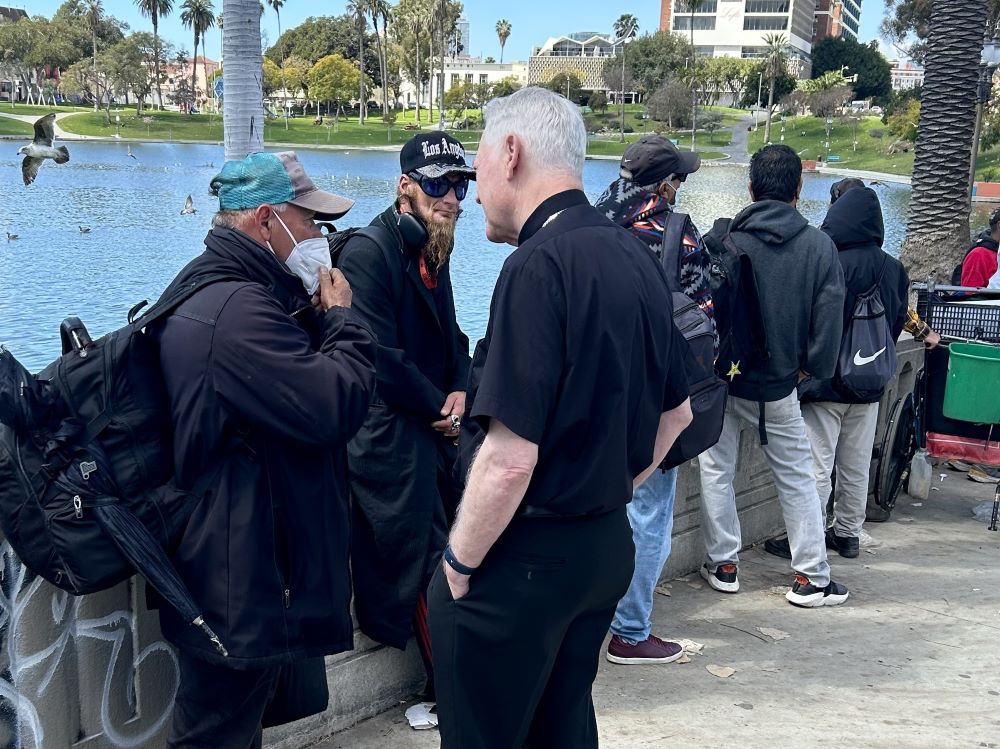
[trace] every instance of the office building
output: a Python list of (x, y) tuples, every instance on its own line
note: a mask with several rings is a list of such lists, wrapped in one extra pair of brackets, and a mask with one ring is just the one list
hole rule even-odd
[(791, 49), (790, 70), (802, 78), (809, 78), (811, 52), (817, 4), (817, 0), (705, 0), (695, 13), (689, 13), (687, 0), (661, 0), (661, 27), (687, 36), (692, 33), (696, 52), (699, 56), (758, 58), (766, 53), (765, 37), (776, 34), (783, 34)]

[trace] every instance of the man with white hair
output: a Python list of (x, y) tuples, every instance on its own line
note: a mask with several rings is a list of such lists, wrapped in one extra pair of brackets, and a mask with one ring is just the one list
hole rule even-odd
[(634, 490), (654, 470), (691, 417), (683, 359), (684, 343), (672, 322), (672, 305), (663, 268), (642, 243), (590, 206), (581, 188), (587, 136), (578, 107), (554, 93), (535, 86), (489, 103), (485, 109), (486, 126), (476, 159), (478, 200), (483, 206), (489, 240), (518, 246), (504, 264), (493, 295), (486, 337), (477, 345), (468, 392), (468, 421), (460, 439), (461, 469), (468, 468), (467, 485), (443, 560), (427, 592), (443, 749), (598, 746), (591, 692), (599, 651), (617, 605), (633, 575), (634, 547), (625, 508)]

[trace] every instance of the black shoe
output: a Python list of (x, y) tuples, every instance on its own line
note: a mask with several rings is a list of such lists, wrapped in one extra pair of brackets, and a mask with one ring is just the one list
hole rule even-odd
[(855, 537), (842, 537), (836, 534), (833, 528), (828, 528), (825, 535), (826, 547), (837, 551), (842, 557), (849, 558), (855, 558), (859, 556), (859, 539)]
[(792, 557), (789, 542), (787, 536), (778, 537), (767, 539), (764, 544), (764, 550), (768, 553), (786, 559), (791, 560)]
[(866, 507), (866, 521), (879, 523), (888, 521), (891, 515), (891, 511), (886, 510), (872, 501), (869, 501)]
[(792, 588), (786, 595), (786, 600), (799, 607), (817, 607), (838, 605), (844, 603), (849, 595), (847, 588), (841, 584), (831, 581), (824, 589), (814, 585), (805, 577), (797, 574)]

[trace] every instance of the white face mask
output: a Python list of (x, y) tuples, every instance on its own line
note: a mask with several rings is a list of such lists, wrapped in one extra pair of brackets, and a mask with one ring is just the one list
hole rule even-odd
[[(284, 262), (286, 268), (300, 279), (309, 295), (315, 294), (319, 287), (319, 273), (322, 268), (328, 271), (332, 269), (332, 262), (328, 240), (324, 237), (311, 238), (298, 243), (276, 211), (274, 216), (282, 226), (292, 241), (294, 246), (288, 257)], [(268, 242), (268, 248), (274, 253), (273, 249)]]

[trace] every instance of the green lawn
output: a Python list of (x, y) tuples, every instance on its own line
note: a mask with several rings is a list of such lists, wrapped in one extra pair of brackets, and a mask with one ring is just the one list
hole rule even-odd
[(82, 107), (60, 106), (42, 106), (18, 104), (13, 105), (7, 101), (0, 103), (0, 113), (5, 113), (21, 115), (36, 115), (40, 116), (52, 112), (83, 112), (88, 111), (88, 108)]
[(0, 135), (21, 135), (33, 137), (33, 126), (29, 123), (4, 117), (0, 117)]
[[(315, 125), (313, 116), (289, 118), (287, 131), (282, 118), (267, 120), (264, 125), (264, 140), (270, 142), (309, 145), (399, 145), (410, 139), (414, 133), (398, 125), (392, 127), (391, 132), (376, 118), (372, 118), (362, 126), (352, 119), (342, 119), (336, 126), (331, 118), (325, 120), (331, 127)], [(186, 115), (174, 112), (148, 111), (140, 118), (132, 110), (121, 114), (121, 135), (123, 139), (132, 138), (166, 140), (187, 140), (219, 142), (223, 139), (223, 125), (221, 116), (210, 114)], [(60, 121), (60, 126), (69, 132), (85, 135), (113, 137), (117, 131), (114, 121), (107, 123), (103, 112), (95, 113), (91, 112), (66, 118)], [(462, 142), (469, 145), (478, 144), (479, 132), (452, 132)]]
[[(878, 117), (868, 117), (861, 120), (857, 128), (857, 151), (853, 145), (853, 125), (834, 118), (830, 141), (830, 153), (840, 156), (839, 162), (830, 162), (832, 166), (905, 175), (912, 174), (914, 155), (912, 151), (891, 156), (885, 155), (883, 151), (894, 139)], [(784, 124), (784, 143), (794, 149), (804, 159), (817, 159), (821, 156), (826, 157), (826, 119), (811, 117), (787, 118)], [(748, 147), (751, 154), (763, 145), (764, 124), (762, 119), (759, 129), (750, 134)], [(782, 122), (776, 116), (772, 124), (772, 143), (780, 143)], [(872, 137), (873, 132), (883, 131), (883, 139)]]

